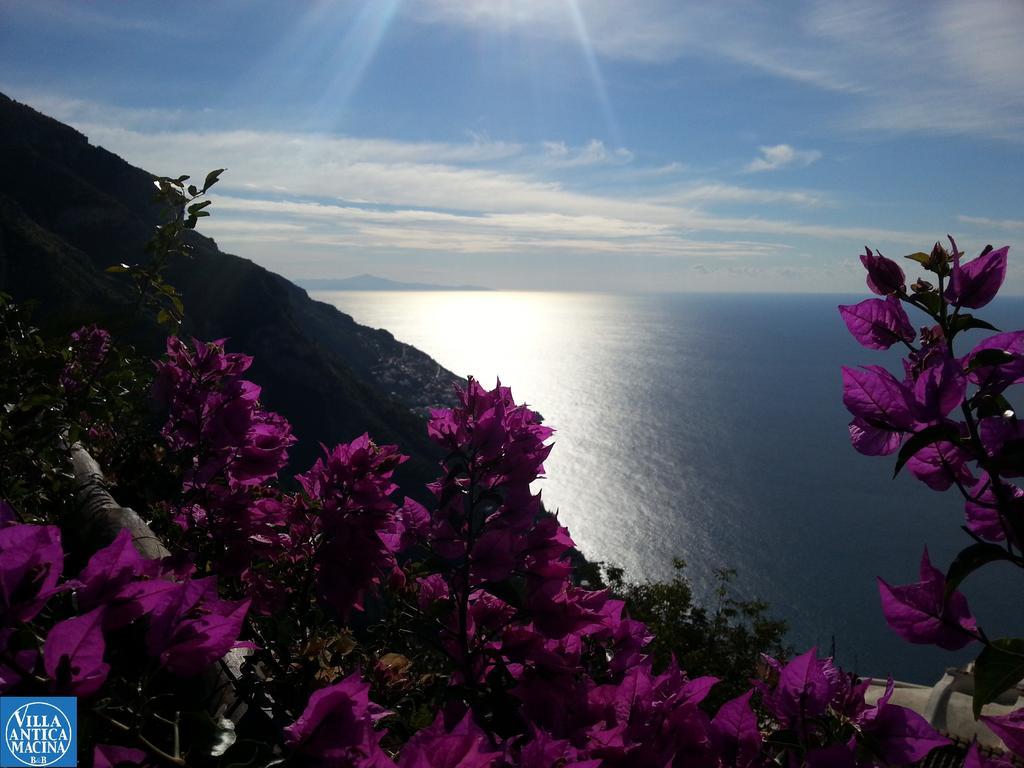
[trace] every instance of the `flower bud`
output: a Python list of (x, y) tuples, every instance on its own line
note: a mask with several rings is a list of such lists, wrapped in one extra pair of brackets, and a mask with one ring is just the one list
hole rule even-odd
[(905, 276), (899, 265), (877, 252), (874, 256), (870, 249), (866, 248), (865, 254), (861, 255), (861, 260), (868, 273), (866, 280), (869, 289), (876, 294), (883, 296), (902, 292), (905, 286)]

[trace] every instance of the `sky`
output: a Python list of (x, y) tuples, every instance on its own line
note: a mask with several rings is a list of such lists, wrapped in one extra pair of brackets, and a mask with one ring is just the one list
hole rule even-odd
[(903, 2), (685, 2), (678, 0), (431, 0), (146, 2), (0, 1), (0, 91), (74, 126), (98, 144), (153, 173), (175, 176), (227, 166), (201, 230), (225, 249), (294, 279), (344, 277), (365, 272), (401, 280), (523, 289), (662, 291), (862, 291), (863, 275), (858, 258), (866, 244), (894, 258), (925, 249), (950, 233), (969, 255), (987, 244), (1012, 246), (1007, 292), (1024, 294), (1024, 4), (1018, 0)]

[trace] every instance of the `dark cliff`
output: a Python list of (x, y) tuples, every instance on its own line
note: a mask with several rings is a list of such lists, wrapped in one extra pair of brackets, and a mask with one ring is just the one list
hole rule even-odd
[[(173, 264), (166, 276), (184, 298), (186, 317), (183, 333), (206, 339), (228, 337), (228, 348), (256, 356), (250, 377), (263, 386), (264, 405), (289, 417), (300, 440), (292, 452), (292, 470), (307, 468), (319, 452), (319, 444), (348, 440), (367, 430), (380, 443), (396, 443), (411, 457), (398, 480), (412, 492), (434, 475), (438, 456), (426, 438), (423, 415), (429, 406), (449, 402), (456, 377), (417, 349), (396, 341), (387, 331), (366, 328), (327, 304), (313, 301), (302, 288), (244, 258), (221, 252), (211, 239), (192, 233), (193, 258)], [(131, 288), (124, 276), (107, 274), (104, 268), (119, 262), (137, 263), (161, 213), (154, 200), (153, 175), (90, 143), (80, 132), (0, 94), (0, 263), (0, 289), (19, 300), (38, 299), (41, 322), (59, 332), (94, 320), (154, 356), (162, 346), (158, 329), (134, 312)]]

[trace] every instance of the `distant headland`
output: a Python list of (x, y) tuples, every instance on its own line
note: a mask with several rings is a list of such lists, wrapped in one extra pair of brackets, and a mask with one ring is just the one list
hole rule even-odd
[(299, 285), (308, 290), (365, 291), (489, 291), (493, 289), (478, 286), (466, 285), (452, 286), (421, 283), (409, 283), (396, 281), (368, 274), (365, 274), (341, 279), (305, 279), (294, 281)]

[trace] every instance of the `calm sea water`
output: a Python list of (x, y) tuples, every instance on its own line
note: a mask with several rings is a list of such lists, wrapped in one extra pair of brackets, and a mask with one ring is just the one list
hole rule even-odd
[[(898, 357), (865, 350), (847, 335), (835, 307), (864, 297), (784, 295), (695, 295), (639, 296), (530, 292), (456, 293), (325, 292), (313, 294), (370, 326), (385, 328), (455, 372), (492, 384), (498, 376), (557, 429), (555, 447), (539, 488), (587, 556), (621, 565), (636, 579), (670, 576), (672, 558), (683, 557), (697, 590), (707, 593), (717, 568), (736, 568), (738, 592), (765, 600), (791, 624), (790, 640), (800, 648), (815, 644), (827, 651), (834, 636), (838, 660), (865, 675), (893, 674), (908, 681), (935, 682), (947, 666), (972, 656), (905, 644), (888, 630), (880, 613), (875, 576), (897, 583), (915, 581), (922, 545), (928, 544), (934, 562), (944, 565), (969, 541), (960, 529), (963, 511), (955, 493), (936, 494), (907, 476), (892, 480), (892, 459), (861, 457), (848, 445), (848, 416), (841, 402), (840, 364), (885, 363), (898, 372)], [(964, 585), (973, 609), (991, 636), (1020, 630), (1024, 595), (1017, 573), (993, 567)], [(1024, 328), (1024, 299), (1010, 298), (986, 316), (1005, 329)]]

